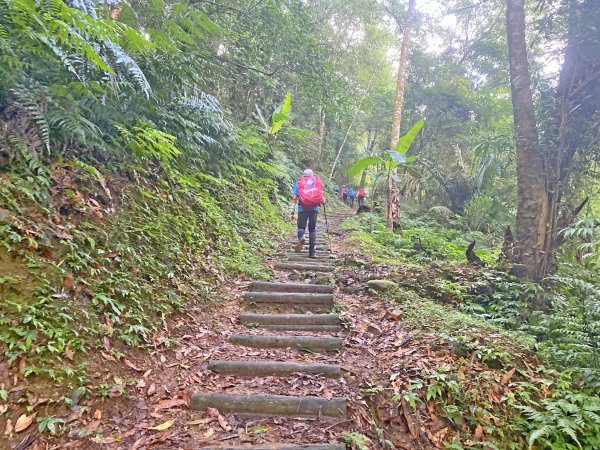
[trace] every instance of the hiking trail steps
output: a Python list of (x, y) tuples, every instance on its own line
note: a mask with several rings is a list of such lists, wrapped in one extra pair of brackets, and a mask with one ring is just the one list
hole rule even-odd
[[(257, 380), (261, 377), (294, 377), (301, 373), (342, 381), (342, 367), (335, 363), (338, 354), (343, 351), (344, 338), (340, 336), (344, 329), (340, 315), (333, 313), (335, 295), (332, 274), (335, 269), (335, 255), (331, 252), (329, 243), (321, 237), (318, 241), (316, 258), (308, 258), (308, 244), (298, 253), (292, 253), (295, 240), (286, 241), (286, 252), (277, 256), (274, 266), (279, 281), (253, 281), (242, 297), (242, 305), (254, 309), (260, 306), (276, 308), (277, 313), (247, 312), (239, 314), (238, 322), (248, 329), (248, 334), (235, 333), (228, 336), (228, 342), (248, 351), (239, 351), (239, 355), (251, 355), (251, 359), (209, 359), (208, 370), (221, 376), (236, 377), (231, 385), (232, 392), (208, 392), (196, 393), (191, 396), (190, 409), (199, 411), (214, 408), (223, 414), (257, 418), (273, 416), (289, 417), (293, 420), (310, 419), (321, 421), (347, 419), (348, 401), (346, 397), (319, 392), (296, 396), (288, 395), (272, 395), (268, 392), (256, 394), (235, 393), (239, 378)], [(344, 450), (346, 446), (340, 443), (298, 443), (295, 438), (291, 443), (258, 443), (248, 446), (226, 446), (221, 445), (200, 447), (205, 450), (213, 449), (290, 450)], [(313, 313), (281, 313), (280, 309), (291, 308), (299, 309), (315, 307), (323, 308)], [(309, 277), (310, 283), (292, 282), (294, 274)], [(314, 360), (307, 363), (301, 352), (307, 352), (314, 355)], [(318, 234), (324, 237), (325, 230), (318, 226)], [(297, 357), (290, 360), (293, 351), (297, 352)], [(318, 354), (323, 355), (323, 359), (315, 359)], [(258, 334), (262, 330), (267, 333)]]

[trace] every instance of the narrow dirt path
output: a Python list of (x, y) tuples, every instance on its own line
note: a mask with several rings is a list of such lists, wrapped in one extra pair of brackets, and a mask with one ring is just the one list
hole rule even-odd
[(403, 412), (399, 401), (391, 401), (396, 373), (401, 370), (403, 374), (419, 371), (420, 349), (414, 348), (391, 311), (393, 307), (366, 295), (357, 270), (342, 264), (349, 258), (338, 223), (353, 213), (345, 210), (329, 214), (330, 242), (326, 241), (323, 222), (319, 222), (319, 247), (317, 260), (308, 260), (306, 253), (294, 254), (292, 238), (271, 261), (275, 276), (268, 282), (252, 282), (233, 286), (224, 296), (220, 307), (190, 313), (165, 332), (172, 345), (158, 347), (150, 358), (131, 359), (128, 372), (117, 376), (129, 380), (128, 397), (108, 399), (104, 406), (96, 402), (91, 408), (101, 410), (101, 418), (83, 420), (84, 429), (70, 431), (66, 444), (54, 448), (175, 449), (275, 449), (300, 448), (328, 450), (343, 450), (348, 442), (355, 449), (364, 435), (367, 449), (389, 448), (412, 449), (433, 448), (427, 438), (411, 431), (412, 418)]

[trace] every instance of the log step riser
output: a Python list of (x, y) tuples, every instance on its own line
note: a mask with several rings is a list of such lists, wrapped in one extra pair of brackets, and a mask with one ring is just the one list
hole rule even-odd
[(248, 301), (252, 301), (256, 303), (275, 303), (288, 304), (292, 303), (303, 304), (308, 304), (331, 305), (333, 302), (333, 294), (307, 293), (292, 293), (270, 292), (248, 292), (244, 294), (244, 299)]
[(233, 335), (228, 339), (232, 344), (254, 348), (282, 348), (307, 349), (316, 352), (337, 351), (341, 350), (343, 341), (339, 338), (333, 337), (294, 336), (268, 336), (246, 335)]
[(325, 376), (329, 378), (339, 378), (341, 375), (341, 369), (339, 365), (320, 364), (309, 364), (286, 362), (256, 361), (233, 361), (211, 360), (208, 365), (208, 369), (216, 372), (230, 375), (245, 376), (249, 377), (279, 375), (281, 376), (288, 375), (295, 373), (307, 373)]
[(249, 324), (270, 325), (322, 325), (339, 326), (341, 322), (338, 314), (260, 314), (244, 313), (239, 316), (240, 322), (245, 325)]
[(318, 293), (331, 294), (334, 290), (334, 286), (311, 284), (287, 283), (253, 282), (250, 286), (250, 291), (261, 292), (283, 292), (306, 293)]
[(247, 446), (243, 446), (207, 447), (200, 448), (200, 450), (346, 450), (346, 444), (321, 444), (309, 445), (311, 444), (303, 445), (288, 445), (283, 443), (281, 444)]
[(257, 414), (275, 416), (310, 417), (317, 418), (323, 416), (328, 417), (345, 418), (347, 414), (347, 399), (339, 397), (329, 400), (317, 397), (264, 396), (248, 396), (225, 394), (197, 394), (192, 396), (190, 406), (192, 410), (204, 410), (209, 407), (216, 408), (222, 413), (232, 413)]

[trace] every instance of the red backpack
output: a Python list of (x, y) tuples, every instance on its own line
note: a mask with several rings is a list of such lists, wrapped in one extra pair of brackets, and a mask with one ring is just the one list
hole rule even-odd
[(358, 193), (358, 197), (365, 197), (365, 192), (364, 188), (360, 188), (360, 189)]
[(323, 191), (323, 186), (321, 180), (315, 176), (303, 176), (298, 183), (298, 191), (299, 203), (303, 208), (310, 209), (314, 208), (320, 205), (324, 202)]

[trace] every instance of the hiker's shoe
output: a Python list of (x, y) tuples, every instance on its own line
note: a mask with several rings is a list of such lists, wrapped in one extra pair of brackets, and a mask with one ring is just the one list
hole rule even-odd
[(299, 253), (301, 252), (303, 247), (305, 243), (305, 239), (303, 238), (301, 238), (295, 246), (295, 253)]

